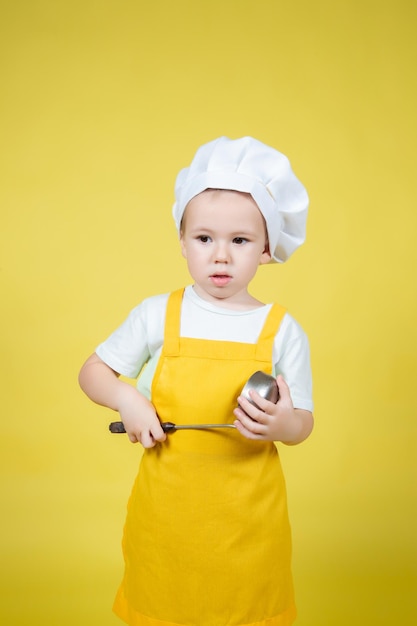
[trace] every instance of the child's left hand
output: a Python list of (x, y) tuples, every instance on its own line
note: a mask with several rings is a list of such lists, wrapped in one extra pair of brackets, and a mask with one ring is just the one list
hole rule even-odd
[(233, 411), (236, 418), (234, 423), (238, 431), (247, 438), (260, 440), (279, 441), (289, 444), (295, 444), (299, 443), (308, 437), (313, 427), (313, 417), (311, 412), (303, 409), (294, 409), (289, 388), (281, 375), (276, 378), (278, 386), (280, 397), (277, 403), (275, 404), (263, 398), (255, 391), (251, 391), (250, 395), (257, 407), (252, 404), (242, 396), (238, 396), (239, 407)]

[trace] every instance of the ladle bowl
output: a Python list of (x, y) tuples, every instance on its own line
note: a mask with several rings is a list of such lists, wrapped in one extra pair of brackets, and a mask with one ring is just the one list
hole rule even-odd
[(250, 391), (255, 391), (263, 398), (273, 403), (277, 403), (279, 396), (279, 392), (276, 380), (273, 376), (267, 374), (261, 371), (257, 371), (250, 377), (241, 391), (241, 395), (245, 398), (252, 404), (258, 408), (260, 408), (250, 396)]

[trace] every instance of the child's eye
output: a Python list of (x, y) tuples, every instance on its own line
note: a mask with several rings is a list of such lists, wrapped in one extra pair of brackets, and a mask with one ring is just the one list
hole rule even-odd
[(236, 237), (233, 239), (233, 243), (241, 245), (247, 242), (248, 240), (246, 238), (242, 237)]
[(209, 236), (205, 235), (199, 235), (197, 238), (197, 240), (201, 241), (203, 243), (207, 243), (211, 241), (211, 238)]

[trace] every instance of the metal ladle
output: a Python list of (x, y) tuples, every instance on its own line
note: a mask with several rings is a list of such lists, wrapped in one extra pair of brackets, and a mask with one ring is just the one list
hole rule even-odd
[[(275, 378), (261, 371), (257, 371), (247, 381), (242, 390), (240, 395), (244, 396), (252, 405), (257, 406), (250, 396), (249, 392), (254, 389), (261, 397), (275, 403), (279, 400), (279, 393), (277, 384)], [(225, 423), (203, 424), (183, 424), (177, 425), (171, 422), (162, 422), (161, 427), (165, 433), (172, 433), (178, 430), (200, 430), (226, 428), (236, 428), (234, 424)], [(123, 423), (120, 421), (110, 423), (109, 428), (111, 433), (126, 433)]]

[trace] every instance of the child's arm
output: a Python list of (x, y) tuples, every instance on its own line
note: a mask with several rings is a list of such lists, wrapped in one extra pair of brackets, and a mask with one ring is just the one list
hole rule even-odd
[(146, 398), (133, 386), (120, 380), (119, 374), (107, 365), (94, 352), (83, 366), (79, 375), (79, 382), (82, 389), (90, 399), (99, 404), (118, 411), (130, 440), (134, 443), (139, 442), (146, 448), (152, 447), (159, 441), (164, 441), (166, 436), (162, 429), (154, 407), (150, 401)]
[(242, 396), (238, 398), (239, 404), (242, 408), (235, 409), (234, 413), (237, 418), (234, 423), (241, 434), (250, 439), (259, 439), (282, 442), (289, 445), (294, 445), (302, 442), (309, 436), (313, 428), (313, 416), (311, 412), (303, 409), (294, 409), (289, 388), (281, 375), (276, 378), (280, 394), (280, 398), (276, 404), (264, 399), (255, 391), (249, 392), (252, 398), (259, 408), (256, 407)]

